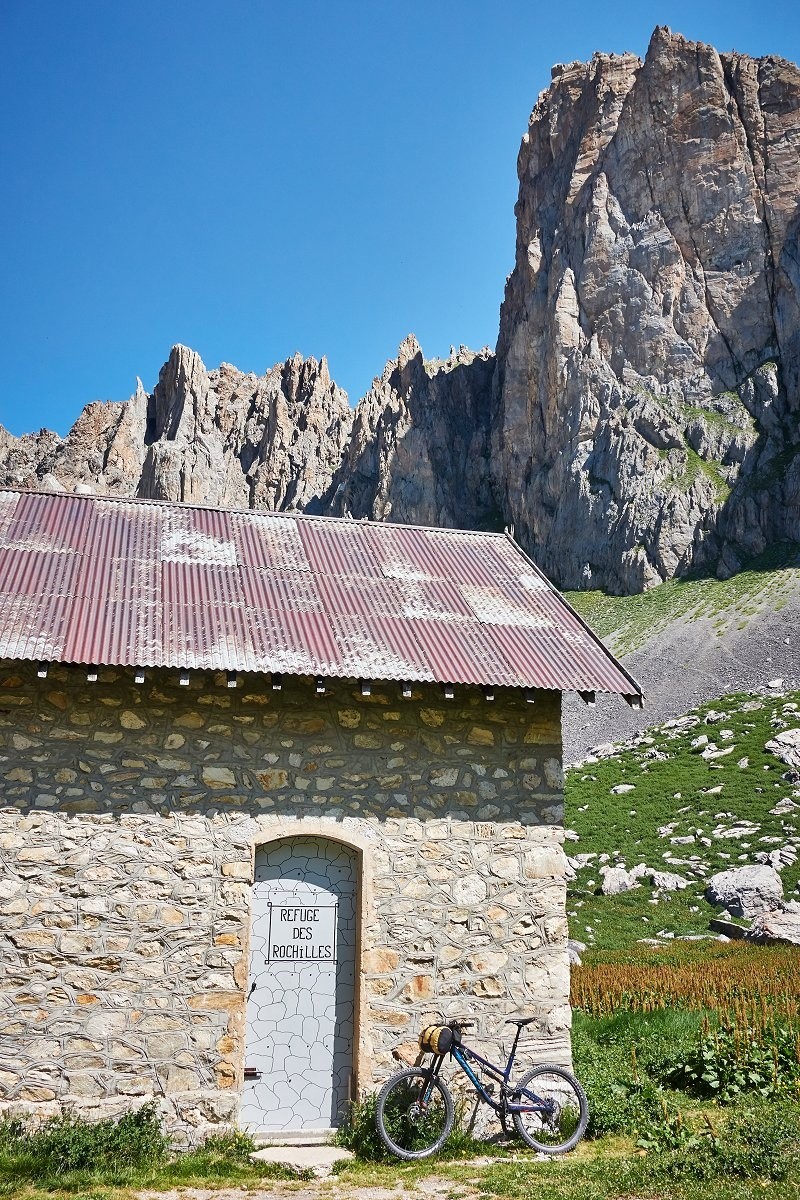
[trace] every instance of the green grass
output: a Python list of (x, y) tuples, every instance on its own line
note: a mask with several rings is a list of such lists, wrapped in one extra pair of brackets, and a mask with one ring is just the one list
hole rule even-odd
[(616, 654), (627, 654), (645, 644), (651, 637), (665, 629), (676, 620), (695, 620), (705, 617), (713, 619), (720, 633), (753, 617), (766, 605), (773, 609), (782, 606), (793, 592), (800, 589), (800, 543), (784, 543), (773, 547), (753, 561), (747, 569), (727, 580), (700, 578), (670, 580), (644, 593), (630, 596), (613, 596), (597, 591), (565, 593), (568, 600)]
[[(782, 845), (800, 832), (799, 813), (775, 814), (771, 811), (781, 800), (791, 799), (798, 786), (783, 778), (788, 768), (763, 747), (782, 728), (800, 726), (800, 692), (774, 699), (743, 694), (725, 697), (695, 709), (690, 729), (663, 728), (651, 730), (635, 748), (621, 751), (610, 758), (570, 769), (566, 778), (566, 822), (579, 836), (565, 845), (569, 854), (591, 853), (597, 857), (579, 869), (569, 888), (570, 935), (597, 947), (616, 950), (663, 931), (679, 934), (705, 933), (714, 911), (703, 897), (705, 877), (717, 871), (755, 861), (757, 853)], [(601, 855), (609, 855), (608, 865), (645, 863), (649, 868), (677, 873), (690, 881), (689, 889), (657, 897), (648, 883), (614, 898), (599, 895)], [(800, 877), (800, 862), (781, 871), (786, 898), (794, 894)], [(738, 823), (746, 820), (758, 827), (745, 836), (732, 838), (718, 836)], [(706, 761), (701, 752), (715, 746), (729, 754)], [(633, 790), (617, 795), (611, 790), (618, 784), (632, 784)], [(692, 748), (692, 742), (706, 736), (709, 744)], [(686, 845), (672, 839), (687, 837), (695, 839)]]
[(248, 1157), (255, 1147), (249, 1136), (239, 1133), (216, 1135), (189, 1152), (175, 1152), (164, 1135), (152, 1105), (125, 1115), (119, 1120), (108, 1119), (91, 1124), (67, 1113), (45, 1124), (41, 1129), (28, 1131), (15, 1120), (0, 1122), (0, 1197), (32, 1196), (40, 1193), (82, 1195), (97, 1197), (144, 1189), (160, 1191), (182, 1187), (260, 1187), (264, 1180), (296, 1181), (310, 1177), (273, 1163), (255, 1162)]
[(725, 1176), (703, 1181), (674, 1181), (655, 1168), (650, 1156), (627, 1155), (574, 1163), (537, 1164), (534, 1170), (521, 1165), (499, 1165), (484, 1171), (478, 1187), (483, 1195), (507, 1197), (511, 1200), (529, 1200), (532, 1188), (554, 1200), (751, 1200), (760, 1195), (769, 1196), (771, 1200), (798, 1200), (798, 1183), (796, 1178), (780, 1182), (731, 1179)]
[(701, 475), (705, 476), (712, 485), (716, 502), (720, 504), (724, 503), (730, 495), (731, 487), (721, 470), (720, 466), (711, 460), (703, 459), (688, 443), (683, 450), (686, 456), (686, 463), (680, 475), (676, 475), (666, 481), (668, 486), (676, 491), (685, 492), (692, 486)]
[[(732, 1172), (721, 1168), (714, 1179), (715, 1159), (709, 1157), (710, 1144), (693, 1150), (642, 1153), (635, 1146), (637, 1124), (659, 1109), (653, 1103), (653, 1085), (646, 1095), (639, 1082), (649, 1071), (655, 1079), (694, 1031), (685, 1014), (664, 1013), (645, 1018), (631, 1014), (594, 1021), (578, 1016), (576, 1023), (576, 1063), (590, 1087), (595, 1087), (593, 1102), (600, 1107), (614, 1086), (634, 1095), (627, 1109), (617, 1103), (613, 1119), (622, 1131), (582, 1143), (575, 1152), (561, 1160), (543, 1162), (517, 1141), (487, 1148), (462, 1139), (451, 1159), (440, 1156), (417, 1163), (356, 1161), (337, 1164), (331, 1180), (313, 1182), (284, 1168), (249, 1161), (252, 1145), (246, 1135), (236, 1134), (215, 1138), (190, 1153), (175, 1154), (165, 1147), (156, 1128), (147, 1131), (131, 1164), (121, 1161), (111, 1128), (94, 1135), (91, 1128), (66, 1118), (48, 1141), (22, 1135), (7, 1123), (0, 1131), (0, 1195), (17, 1200), (37, 1200), (44, 1192), (52, 1200), (133, 1200), (143, 1192), (177, 1191), (189, 1199), (193, 1188), (205, 1193), (234, 1188), (246, 1196), (312, 1194), (334, 1200), (374, 1200), (375, 1190), (411, 1195), (424, 1194), (450, 1200), (473, 1193), (528, 1198), (532, 1190), (567, 1200), (653, 1198), (699, 1199), (697, 1174), (703, 1175), (703, 1200), (725, 1200), (753, 1195), (762, 1185), (757, 1177), (737, 1180), (742, 1171), (754, 1175), (749, 1158), (733, 1159)], [(756, 1168), (769, 1178), (770, 1195), (786, 1200), (797, 1193), (791, 1113), (777, 1123), (771, 1110), (747, 1119), (763, 1131)], [(686, 1101), (684, 1109), (699, 1128), (701, 1108)], [(72, 1160), (85, 1162), (82, 1170), (61, 1169)], [(633, 1044), (640, 1046), (638, 1060), (630, 1053)], [(90, 1163), (92, 1146), (98, 1157)], [(789, 1170), (790, 1180), (779, 1178)]]

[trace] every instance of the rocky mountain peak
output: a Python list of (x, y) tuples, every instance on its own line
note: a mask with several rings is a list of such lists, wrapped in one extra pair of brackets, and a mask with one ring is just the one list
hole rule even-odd
[(17, 439), (0, 430), (0, 459), (6, 484), (38, 487), (46, 475), (63, 487), (91, 486), (115, 493), (261, 508), (292, 508), (415, 523), (499, 528), (512, 522), (523, 545), (560, 586), (631, 592), (697, 569), (728, 576), (771, 544), (800, 537), (800, 70), (781, 58), (722, 53), (659, 26), (644, 57), (598, 53), (587, 63), (558, 64), (534, 107), (518, 154), (517, 251), (502, 305), (496, 353), (452, 347), (447, 359), (425, 359), (417, 339), (409, 334), (353, 412), (322, 361), (295, 355), (258, 377), (226, 364), (210, 372), (190, 348), (174, 346), (150, 397), (140, 385), (127, 403), (89, 405), (65, 440), (46, 432)]
[(410, 363), (416, 359), (422, 361), (422, 351), (416, 336), (411, 332), (399, 345), (396, 362), (397, 368), (401, 371)]
[(643, 62), (632, 56), (600, 56), (559, 70), (535, 107), (520, 152), (516, 262), (500, 314), (492, 457), (497, 481), (522, 480), (522, 485), (497, 489), (525, 544), (562, 585), (633, 591), (695, 568), (730, 573), (772, 541), (793, 536), (787, 516), (800, 497), (797, 374), (799, 362), (796, 202), (800, 187), (800, 71), (780, 60), (727, 55), (658, 27)]
[(175, 345), (159, 374), (159, 378), (148, 404), (146, 440), (148, 444), (164, 439), (170, 441), (175, 440), (185, 414), (187, 403), (195, 406), (195, 417), (197, 413), (197, 406), (204, 410), (209, 384), (208, 375), (200, 356), (194, 351), (184, 345)]

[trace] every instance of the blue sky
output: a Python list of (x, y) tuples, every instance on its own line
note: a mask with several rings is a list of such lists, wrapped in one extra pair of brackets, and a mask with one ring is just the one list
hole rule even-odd
[(294, 352), (328, 357), (334, 379), (357, 401), (409, 330), (417, 333), (427, 356), (446, 355), (450, 344), (494, 345), (504, 281), (513, 264), (517, 150), (536, 96), (549, 83), (551, 63), (589, 58), (594, 50), (643, 53), (656, 23), (725, 49), (800, 59), (800, 18), (794, 3), (693, 3), (501, 2), (306, 0), (142, 0), (126, 5), (96, 0), (2, 0), (0, 21), (4, 60), (0, 83), (0, 132), (4, 182), (0, 191), (0, 245), (2, 249), (0, 422), (16, 434), (46, 426), (63, 434), (89, 400), (126, 398), (140, 375), (149, 391), (173, 342), (196, 348), (210, 367), (224, 360), (260, 373)]

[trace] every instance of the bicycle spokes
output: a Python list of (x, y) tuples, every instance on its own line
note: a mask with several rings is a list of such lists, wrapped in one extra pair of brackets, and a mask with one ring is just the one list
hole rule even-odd
[(384, 1096), (381, 1115), (383, 1127), (393, 1147), (407, 1155), (420, 1156), (432, 1152), (449, 1131), (450, 1117), (446, 1101), (438, 1080), (432, 1082), (418, 1075), (410, 1078), (400, 1078)]
[(519, 1109), (513, 1113), (516, 1129), (528, 1144), (546, 1152), (565, 1151), (579, 1139), (585, 1128), (587, 1117), (585, 1097), (579, 1084), (567, 1073), (555, 1068), (540, 1068), (526, 1076), (512, 1100)]

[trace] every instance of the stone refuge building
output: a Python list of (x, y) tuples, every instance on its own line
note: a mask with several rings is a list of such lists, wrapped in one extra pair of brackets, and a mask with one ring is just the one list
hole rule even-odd
[(560, 716), (561, 690), (618, 692), (639, 704), (639, 688), (508, 536), (86, 496), (0, 493), (0, 1111), (49, 1114), (64, 1104), (100, 1116), (155, 1097), (171, 1127), (195, 1138), (214, 1124), (237, 1121), (255, 1131), (330, 1128), (346, 1102), (396, 1068), (392, 1053), (432, 1018), (468, 1014), (477, 1020), (477, 1039), (496, 1038), (508, 1013), (535, 1014), (527, 1049), (532, 1058), (570, 1061)]

